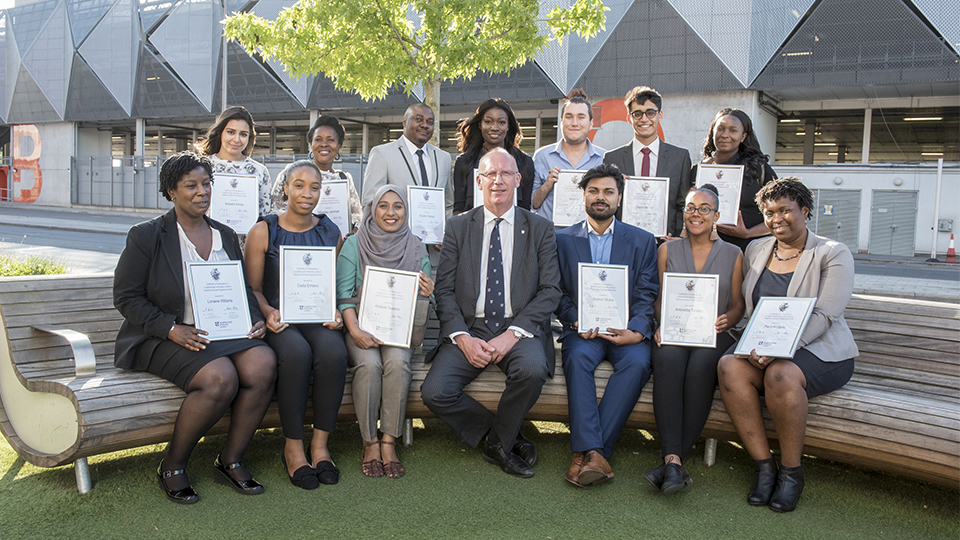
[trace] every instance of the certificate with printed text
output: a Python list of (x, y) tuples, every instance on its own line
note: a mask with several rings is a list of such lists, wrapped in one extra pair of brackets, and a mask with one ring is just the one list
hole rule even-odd
[(578, 331), (585, 332), (595, 328), (599, 328), (599, 333), (608, 334), (607, 328), (626, 329), (629, 318), (628, 279), (629, 267), (624, 265), (609, 265), (578, 263)]
[(639, 177), (625, 176), (625, 185), (622, 204), (622, 221), (641, 228), (658, 237), (666, 236), (667, 230), (669, 178), (653, 177)]
[(251, 175), (242, 175), (222, 173), (214, 173), (213, 178), (210, 212), (210, 217), (231, 227), (237, 234), (246, 235), (257, 222), (259, 215), (259, 189), (257, 176)]
[(213, 341), (241, 338), (246, 338), (252, 326), (242, 270), (241, 261), (202, 261), (186, 263), (189, 287), (196, 328), (207, 331), (206, 339)]
[(407, 210), (408, 224), (411, 232), (426, 244), (437, 244), (442, 242), (444, 233), (445, 221), (445, 188), (407, 185), (407, 196), (408, 206)]
[(708, 274), (667, 273), (663, 274), (661, 286), (661, 311), (660, 336), (661, 344), (697, 347), (716, 347), (716, 335), (715, 325), (717, 317), (719, 294), (719, 276)]
[(758, 355), (776, 358), (792, 358), (798, 348), (800, 337), (808, 322), (818, 298), (762, 297), (756, 306), (741, 337), (734, 352), (737, 356), (748, 356), (754, 349)]
[(349, 196), (348, 179), (342, 179), (338, 180), (324, 180), (322, 183), (320, 199), (314, 212), (324, 214), (339, 228), (341, 237), (345, 236), (352, 230), (352, 226), (348, 200)]
[(406, 348), (410, 348), (416, 302), (419, 289), (419, 273), (367, 266), (365, 270), (358, 316), (360, 328), (368, 332), (387, 345)]
[(554, 226), (563, 227), (572, 225), (587, 218), (582, 190), (579, 187), (579, 182), (586, 171), (572, 170), (561, 170), (554, 188), (553, 217)]
[(279, 307), (282, 323), (320, 323), (334, 321), (336, 312), (336, 286), (335, 281), (336, 247), (279, 246), (280, 294)]
[(697, 165), (696, 187), (700, 187), (705, 184), (711, 184), (717, 188), (719, 195), (719, 208), (720, 216), (718, 222), (722, 224), (736, 225), (740, 203), (743, 173), (744, 173), (744, 165), (728, 165), (706, 164), (701, 163)]

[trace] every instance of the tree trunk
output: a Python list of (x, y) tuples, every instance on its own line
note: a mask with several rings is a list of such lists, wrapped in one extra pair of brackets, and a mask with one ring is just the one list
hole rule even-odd
[(440, 133), (440, 87), (441, 83), (440, 76), (438, 75), (430, 79), (424, 81), (424, 102), (433, 110), (435, 117), (435, 130), (433, 136), (429, 142), (433, 145), (439, 147)]

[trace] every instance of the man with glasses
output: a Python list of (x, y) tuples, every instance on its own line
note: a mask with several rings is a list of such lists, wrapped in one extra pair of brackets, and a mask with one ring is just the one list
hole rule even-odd
[(665, 177), (670, 179), (669, 185), (667, 226), (668, 238), (680, 236), (683, 226), (682, 210), (684, 203), (684, 199), (691, 186), (691, 158), (687, 149), (666, 143), (659, 138), (659, 127), (663, 116), (661, 95), (655, 90), (646, 86), (637, 86), (627, 93), (624, 101), (628, 111), (627, 119), (634, 128), (635, 138), (623, 146), (607, 152), (604, 157), (604, 163), (616, 165), (624, 175), (633, 176)]
[(453, 203), (453, 185), (450, 181), (451, 161), (450, 154), (428, 143), (434, 134), (435, 120), (433, 110), (423, 102), (408, 107), (404, 114), (403, 133), (397, 140), (374, 147), (370, 152), (363, 179), (362, 200), (363, 206), (373, 197), (381, 186), (388, 184), (403, 186), (411, 185), (439, 187), (445, 188), (446, 210), (447, 216), (452, 215)]
[[(448, 219), (442, 245), (435, 290), (441, 337), (439, 346), (426, 356), (433, 363), (420, 389), (424, 404), (454, 430), (462, 441), (474, 447), (482, 443), (482, 459), (499, 466), (506, 473), (520, 478), (531, 478), (537, 457), (536, 446), (519, 432), (525, 415), (537, 401), (547, 376), (552, 376), (556, 360), (549, 323), (560, 297), (556, 241), (552, 223), (513, 204), (521, 180), (515, 159), (505, 149), (495, 148), (479, 159), (479, 175), (484, 204)], [(462, 390), (492, 363), (508, 376), (495, 415)]]

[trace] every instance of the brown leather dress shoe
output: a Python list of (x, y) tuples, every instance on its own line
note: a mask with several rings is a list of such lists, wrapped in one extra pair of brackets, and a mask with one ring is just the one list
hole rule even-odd
[(610, 466), (606, 459), (597, 451), (592, 450), (586, 453), (583, 465), (578, 476), (578, 483), (582, 486), (587, 486), (602, 483), (615, 477)]
[(585, 452), (574, 452), (569, 468), (566, 474), (566, 480), (571, 483), (579, 487), (584, 487), (579, 483), (578, 479), (585, 456)]

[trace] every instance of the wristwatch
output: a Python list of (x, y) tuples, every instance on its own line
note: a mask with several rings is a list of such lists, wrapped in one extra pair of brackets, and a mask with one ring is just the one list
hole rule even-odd
[(523, 333), (516, 329), (511, 329), (512, 332), (516, 339), (521, 340), (528, 336), (523, 334)]

